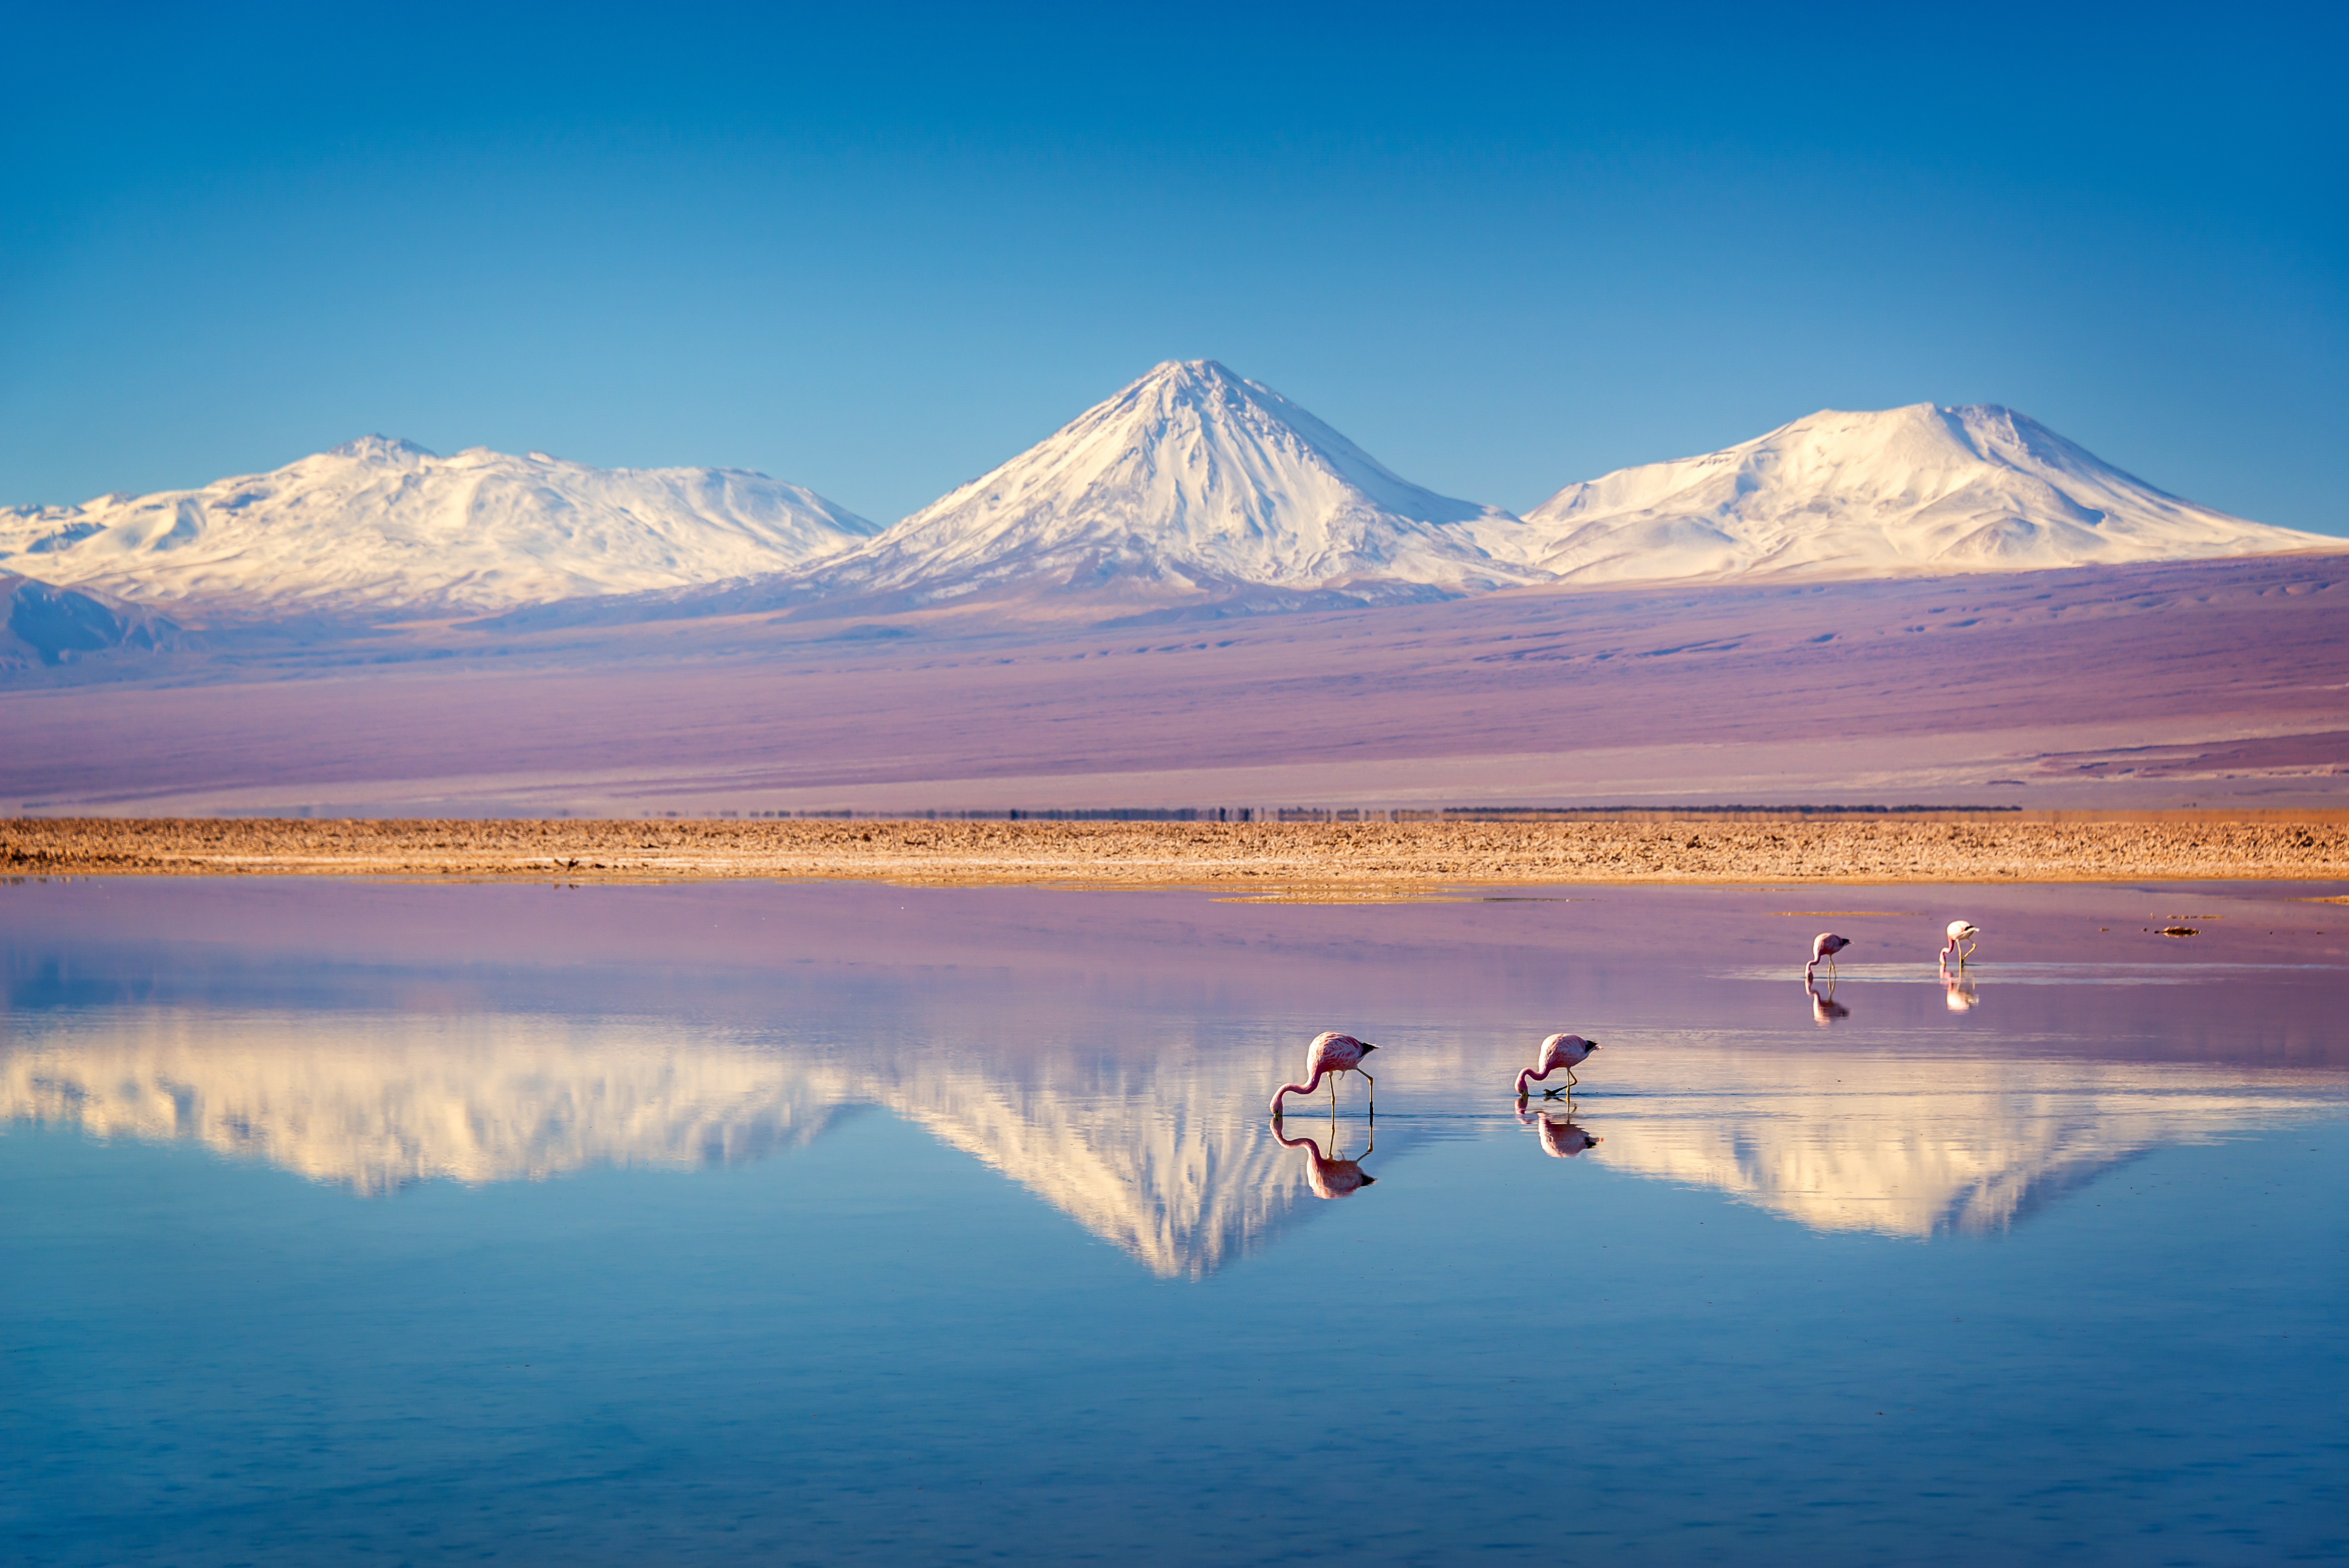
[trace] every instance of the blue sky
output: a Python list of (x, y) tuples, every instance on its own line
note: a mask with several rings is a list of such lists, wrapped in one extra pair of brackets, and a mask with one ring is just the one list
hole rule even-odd
[(675, 5), (639, 9), (19, 8), (0, 187), (0, 502), (67, 501), (265, 469), (365, 431), (632, 465), (708, 463), (762, 469), (886, 522), (1014, 453), (1162, 358), (1213, 356), (1299, 400), (1418, 483), (1522, 511), (1572, 479), (1733, 443), (1817, 407), (1992, 400), (2015, 406), (2163, 488), (2266, 521), (2349, 534), (2336, 475), (2349, 418), (2349, 27), (2338, 8), (1573, 8), (1299, 6), (731, 9)]

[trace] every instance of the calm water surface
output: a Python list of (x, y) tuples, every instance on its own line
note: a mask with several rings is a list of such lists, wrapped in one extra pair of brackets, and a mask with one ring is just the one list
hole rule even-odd
[[(2349, 907), (2302, 901), (2330, 887), (1602, 890), (1398, 906), (1233, 903), (1202, 895), (757, 885), (592, 888), (108, 880), (0, 884), (0, 1557), (33, 1563), (1269, 1562), (2273, 1563), (2349, 1553)], [(1355, 1080), (1268, 1125), (1264, 1101), (1327, 1026), (1379, 1040), (1375, 1119)], [(1573, 1099), (1513, 1104), (1511, 1076), (1558, 1028), (1602, 1041)], [(1939, 926), (1962, 914), (1985, 934), (1961, 980), (1937, 973)], [(1832, 991), (1799, 977), (1813, 933), (1854, 936)]]

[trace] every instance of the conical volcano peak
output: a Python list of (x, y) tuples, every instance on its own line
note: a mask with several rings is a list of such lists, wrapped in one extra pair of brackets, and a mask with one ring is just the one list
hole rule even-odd
[(1309, 421), (1317, 431), (1335, 435), (1268, 387), (1237, 375), (1217, 360), (1164, 361), (1071, 426), (1072, 429), (1095, 415), (1174, 418), (1186, 413), (1202, 418), (1254, 418), (1269, 426)]
[(1516, 521), (1486, 506), (1437, 495), (1402, 480), (1303, 408), (1211, 359), (1162, 362), (1026, 452), (903, 521), (865, 548), (825, 569), (822, 592), (896, 592), (926, 603), (1020, 579), (1048, 589), (1108, 590), (1120, 596), (1185, 599), (1258, 587), (1428, 597), (1532, 579), (1496, 559), (1483, 531), (1516, 528)]

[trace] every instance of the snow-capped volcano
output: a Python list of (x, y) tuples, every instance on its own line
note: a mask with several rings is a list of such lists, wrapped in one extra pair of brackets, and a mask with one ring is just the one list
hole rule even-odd
[(1475, 591), (1539, 577), (1498, 557), (1519, 521), (1489, 506), (1440, 496), (1401, 479), (1306, 410), (1212, 360), (1164, 362), (1034, 447), (893, 526), (871, 542), (812, 575), (819, 593), (903, 593), (920, 602), (938, 602), (1021, 579), (1060, 590), (1104, 588), (1139, 597), (1180, 597), (1242, 586), (1426, 595)]
[(666, 588), (801, 567), (873, 535), (877, 526), (802, 488), (744, 470), (715, 469), (602, 469), (535, 453), (519, 458), (475, 448), (444, 459), (411, 443), (372, 435), (264, 474), (226, 479), (196, 490), (100, 498), (80, 506), (0, 508), (0, 566), (52, 583), (92, 587), (140, 603), (184, 603), (227, 614), (475, 612), (570, 597)]
[(2342, 548), (2342, 541), (2248, 521), (2183, 500), (2137, 480), (2030, 418), (1996, 406), (1941, 407), (1928, 403), (1874, 412), (1822, 411), (1722, 452), (1623, 469), (1565, 488), (1526, 515), (1523, 561), (1562, 581), (1586, 583), (1798, 576), (1857, 578), (1985, 572)]

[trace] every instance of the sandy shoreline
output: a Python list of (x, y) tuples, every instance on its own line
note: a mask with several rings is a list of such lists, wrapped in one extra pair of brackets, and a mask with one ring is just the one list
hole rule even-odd
[(1601, 882), (1948, 882), (2134, 880), (2349, 879), (2349, 812), (2209, 812), (1857, 815), (1632, 813), (1558, 820), (1247, 823), (908, 820), (422, 820), (22, 819), (0, 820), (0, 875), (242, 874), (616, 882), (745, 878), (874, 880), (909, 883), (1205, 886), (1238, 896), (1334, 898), (1433, 893), (1446, 887)]

